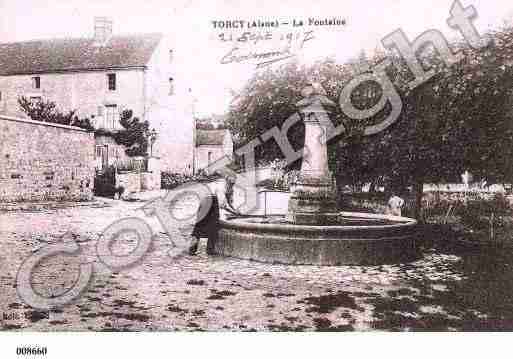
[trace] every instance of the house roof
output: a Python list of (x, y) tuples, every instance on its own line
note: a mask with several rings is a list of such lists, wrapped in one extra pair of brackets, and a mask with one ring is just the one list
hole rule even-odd
[(74, 71), (82, 71), (142, 67), (148, 64), (153, 53), (162, 38), (162, 34), (140, 34), (138, 35), (126, 35), (112, 36), (104, 46), (98, 46), (93, 38), (60, 39), (32, 41), (0, 44), (0, 75), (15, 75), (48, 73)]
[(221, 130), (196, 130), (196, 147), (203, 145), (223, 145), (225, 137), (230, 131), (223, 129)]

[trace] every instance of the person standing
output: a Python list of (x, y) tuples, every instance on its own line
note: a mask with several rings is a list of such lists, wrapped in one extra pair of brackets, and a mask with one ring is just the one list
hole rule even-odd
[(218, 237), (220, 213), (218, 198), (216, 194), (210, 194), (202, 198), (200, 202), (194, 227), (191, 235), (192, 239), (189, 249), (189, 255), (196, 255), (200, 239), (205, 237), (208, 239), (207, 246), (207, 254), (214, 254), (214, 247)]
[(214, 250), (220, 228), (220, 223), (221, 209), (233, 215), (241, 215), (233, 206), (234, 198), (234, 190), (236, 179), (234, 176), (225, 177), (224, 188), (218, 188), (205, 197), (201, 199), (197, 214), (196, 221), (191, 235), (192, 239), (189, 251), (190, 256), (197, 253), (199, 242), (201, 238), (207, 238), (207, 254), (211, 255), (215, 254)]

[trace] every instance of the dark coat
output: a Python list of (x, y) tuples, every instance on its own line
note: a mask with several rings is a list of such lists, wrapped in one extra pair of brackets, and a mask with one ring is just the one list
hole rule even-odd
[[(216, 241), (218, 237), (220, 213), (218, 197), (214, 195), (210, 195), (209, 197), (206, 197), (201, 200), (199, 209), (198, 210), (197, 218), (192, 234), (194, 237), (199, 238), (205, 237), (208, 238), (207, 249), (207, 253), (211, 254), (213, 249)], [(200, 214), (210, 203), (210, 207), (204, 218), (199, 218)]]

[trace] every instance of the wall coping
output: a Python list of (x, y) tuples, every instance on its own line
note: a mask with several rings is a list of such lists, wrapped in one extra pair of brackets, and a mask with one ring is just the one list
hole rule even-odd
[(216, 148), (221, 148), (221, 149), (225, 146), (221, 144), (218, 145), (196, 145), (196, 148), (203, 148), (207, 147)]
[(37, 125), (43, 126), (60, 128), (65, 129), (88, 133), (90, 131), (74, 126), (63, 125), (59, 124), (39, 121), (35, 121), (30, 119), (14, 117), (10, 116), (0, 115), (0, 120), (4, 120), (9, 121), (18, 122)]

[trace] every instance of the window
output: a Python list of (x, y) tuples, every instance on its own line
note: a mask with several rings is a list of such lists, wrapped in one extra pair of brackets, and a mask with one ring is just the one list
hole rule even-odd
[(115, 129), (119, 127), (118, 125), (119, 119), (119, 114), (118, 110), (117, 105), (108, 105), (104, 108), (106, 109), (105, 118), (105, 128)]
[(39, 96), (31, 96), (30, 99), (30, 103), (33, 105), (37, 104), (41, 102), (42, 102), (42, 98)]
[(108, 89), (111, 91), (116, 91), (116, 74), (108, 74)]
[(54, 180), (55, 174), (54, 172), (44, 172), (43, 175), (45, 176), (45, 180)]
[(3, 94), (0, 90), (0, 101), (4, 100), (3, 99)]
[(101, 145), (97, 145), (96, 148), (96, 158), (101, 158), (102, 154), (102, 147)]
[(209, 167), (212, 163), (213, 159), (213, 154), (212, 152), (208, 152), (208, 165)]
[(169, 91), (169, 95), (174, 95), (174, 80), (173, 78), (169, 78), (169, 87), (170, 85)]
[(40, 89), (41, 85), (41, 81), (40, 77), (33, 77), (32, 80), (32, 85), (33, 89)]
[(172, 63), (174, 58), (174, 54), (173, 50), (169, 50), (169, 62)]

